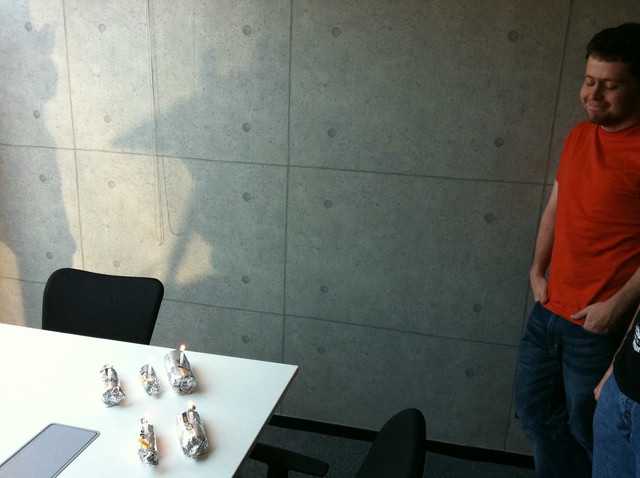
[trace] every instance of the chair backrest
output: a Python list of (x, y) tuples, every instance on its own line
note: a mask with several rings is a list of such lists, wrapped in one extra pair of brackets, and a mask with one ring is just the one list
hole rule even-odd
[(43, 297), (42, 329), (144, 344), (150, 343), (164, 293), (163, 283), (156, 278), (117, 276), (103, 274), (68, 268), (64, 268), (56, 271), (50, 276), (45, 286)]
[(424, 473), (426, 446), (426, 428), (425, 419), (421, 411), (414, 409), (407, 409), (398, 413), (388, 420), (377, 435), (362, 465), (355, 478), (422, 478)]

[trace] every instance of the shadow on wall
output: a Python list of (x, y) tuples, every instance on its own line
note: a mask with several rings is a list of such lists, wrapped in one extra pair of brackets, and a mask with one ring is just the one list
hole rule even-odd
[[(111, 141), (113, 148), (122, 151), (144, 151), (144, 145), (136, 144), (135, 138), (145, 138), (145, 132), (155, 131), (154, 155), (143, 160), (153, 161), (156, 223), (162, 228), (157, 239), (164, 250), (158, 254), (162, 264), (162, 276), (171, 298), (204, 304), (225, 306), (281, 313), (283, 308), (282, 275), (284, 256), (283, 233), (284, 229), (285, 169), (272, 166), (274, 162), (287, 160), (280, 157), (275, 158), (271, 150), (256, 152), (255, 133), (262, 118), (280, 118), (269, 111), (254, 112), (255, 123), (238, 121), (238, 110), (247, 109), (227, 97), (225, 87), (240, 85), (247, 81), (237, 72), (217, 72), (217, 51), (207, 51), (199, 57), (198, 71), (183, 74), (185, 78), (196, 78), (192, 91), (179, 91), (162, 83), (164, 76), (154, 82), (156, 103), (152, 117)], [(154, 270), (154, 264), (139, 264), (139, 269)], [(130, 257), (133, 262), (147, 259)]]
[(40, 305), (38, 294), (30, 301), (25, 288), (28, 282), (43, 282), (55, 268), (72, 265), (75, 243), (70, 231), (62, 191), (63, 180), (59, 167), (60, 151), (56, 150), (56, 140), (49, 131), (47, 105), (56, 94), (58, 86), (58, 74), (52, 56), (56, 39), (54, 28), (51, 24), (38, 24), (27, 0), (3, 3), (0, 24), (0, 138), (0, 276), (1, 318), (2, 322), (39, 327), (40, 323)]

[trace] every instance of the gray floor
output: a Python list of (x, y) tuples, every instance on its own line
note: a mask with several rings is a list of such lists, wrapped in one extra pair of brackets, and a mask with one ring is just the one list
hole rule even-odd
[[(331, 465), (327, 478), (346, 478), (354, 476), (359, 466), (370, 446), (370, 442), (355, 440), (284, 428), (268, 426), (261, 438), (261, 442), (282, 447), (312, 456), (327, 462)], [(460, 477), (471, 478), (532, 478), (534, 474), (533, 470), (514, 466), (510, 466), (452, 457), (445, 455), (427, 452), (424, 478), (456, 478)], [(249, 460), (242, 469), (239, 478), (264, 478), (266, 474), (266, 465)], [(291, 473), (289, 478), (299, 478), (307, 476), (297, 473)]]

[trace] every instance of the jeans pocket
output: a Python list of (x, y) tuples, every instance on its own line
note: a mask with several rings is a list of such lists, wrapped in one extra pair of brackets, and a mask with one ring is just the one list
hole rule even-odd
[(579, 326), (579, 328), (583, 334), (589, 337), (597, 339), (610, 339), (621, 340), (624, 335), (624, 333), (619, 330), (615, 330), (611, 332), (601, 333), (592, 331), (587, 329), (583, 326)]

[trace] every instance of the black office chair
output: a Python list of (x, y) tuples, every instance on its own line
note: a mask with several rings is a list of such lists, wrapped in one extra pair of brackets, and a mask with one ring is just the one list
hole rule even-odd
[(164, 293), (163, 283), (156, 278), (120, 276), (108, 275), (68, 268), (63, 268), (52, 273), (45, 286), (43, 297), (42, 329), (144, 344), (149, 344), (151, 339)]
[[(423, 478), (426, 449), (426, 426), (423, 414), (418, 409), (407, 409), (398, 413), (388, 420), (377, 435), (355, 478)], [(289, 471), (301, 472), (310, 475), (324, 477), (328, 473), (329, 465), (319, 460), (301, 454), (264, 444), (257, 443), (249, 457), (268, 465), (267, 478), (287, 478)]]

